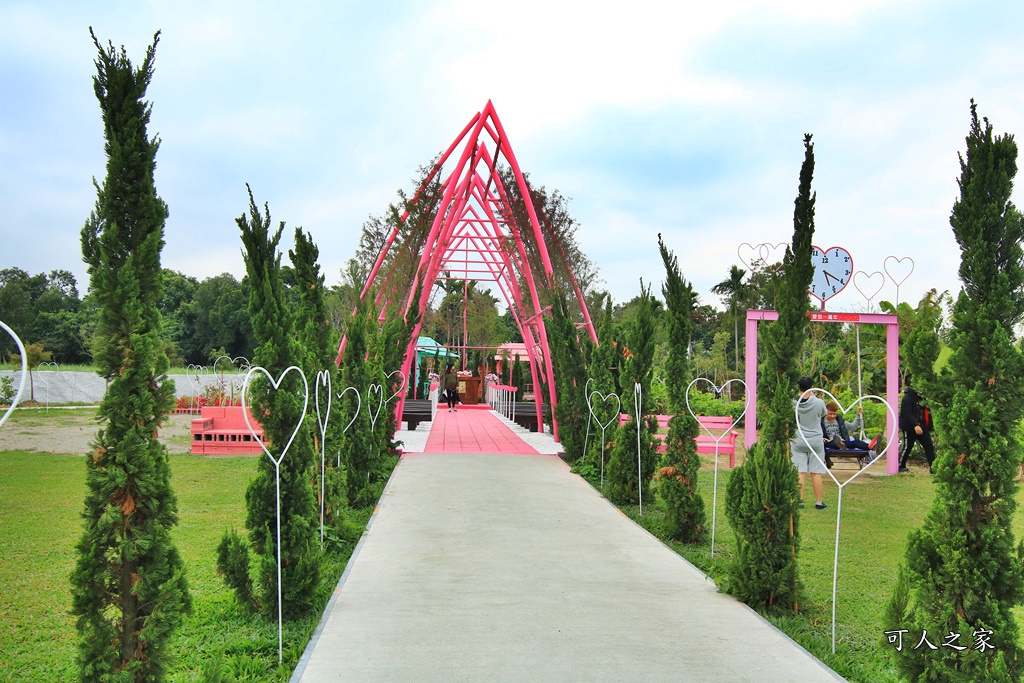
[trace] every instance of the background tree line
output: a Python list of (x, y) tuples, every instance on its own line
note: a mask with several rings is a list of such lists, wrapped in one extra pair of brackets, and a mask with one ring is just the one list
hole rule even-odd
[[(250, 292), (247, 276), (239, 280), (227, 272), (202, 280), (167, 268), (163, 269), (163, 295), (159, 305), (163, 320), (161, 335), (172, 366), (208, 365), (219, 355), (253, 357), (255, 341), (247, 306)], [(28, 343), (40, 344), (59, 365), (92, 363), (92, 339), (96, 325), (97, 308), (92, 294), (80, 295), (75, 276), (65, 269), (31, 275), (18, 267), (0, 270), (0, 317)], [(722, 309), (694, 294), (689, 355), (695, 376), (705, 376), (719, 384), (744, 374), (745, 317), (748, 309), (773, 308), (779, 271), (772, 265), (757, 264), (751, 273), (733, 264), (726, 278), (711, 290), (721, 298)], [(470, 346), (490, 346), (523, 341), (510, 313), (490, 290), (476, 282), (451, 279), (439, 282), (425, 317), (422, 333), (449, 347), (464, 343), (463, 312), (464, 294), (468, 303), (466, 340)], [(809, 325), (809, 343), (803, 348), (803, 364), (830, 387), (856, 389), (858, 365), (857, 338), (852, 325)], [(903, 355), (915, 355), (913, 340), (925, 329), (944, 343), (948, 333), (947, 314), (952, 299), (947, 292), (928, 291), (915, 306), (903, 301), (898, 307), (882, 301), (882, 311), (899, 314)], [(860, 363), (865, 393), (883, 393), (885, 378), (885, 332), (874, 325), (860, 329)], [(356, 255), (342, 274), (340, 283), (325, 290), (327, 316), (336, 331), (343, 334), (360, 290), (351, 276), (362, 271)], [(616, 326), (631, 323), (641, 296), (604, 308), (610, 296), (592, 276), (584, 291), (595, 329), (609, 312)], [(663, 371), (669, 348), (662, 301), (654, 297), (652, 313), (655, 321), (654, 400), (665, 401)], [(282, 278), (288, 303), (297, 307), (299, 299), (293, 268), (282, 265)], [(0, 356), (6, 362), (17, 349), (7, 336), (0, 340)]]

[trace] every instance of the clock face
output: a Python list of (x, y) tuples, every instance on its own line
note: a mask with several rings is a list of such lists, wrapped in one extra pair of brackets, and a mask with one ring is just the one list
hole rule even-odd
[(853, 269), (853, 263), (852, 258), (847, 250), (841, 247), (830, 247), (824, 250), (818, 247), (812, 247), (811, 258), (815, 271), (809, 290), (810, 294), (823, 302), (834, 296), (843, 290), (852, 279)]

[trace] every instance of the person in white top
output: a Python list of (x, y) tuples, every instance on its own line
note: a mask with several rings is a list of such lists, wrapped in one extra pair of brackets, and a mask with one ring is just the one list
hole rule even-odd
[(801, 392), (800, 397), (795, 401), (797, 420), (796, 428), (798, 432), (791, 441), (791, 459), (799, 474), (801, 507), (803, 503), (807, 473), (811, 474), (812, 485), (816, 501), (815, 508), (821, 510), (827, 507), (823, 500), (823, 484), (822, 475), (826, 473), (824, 443), (820, 421), (828, 414), (824, 401), (810, 391), (813, 383), (810, 377), (804, 376), (797, 382)]

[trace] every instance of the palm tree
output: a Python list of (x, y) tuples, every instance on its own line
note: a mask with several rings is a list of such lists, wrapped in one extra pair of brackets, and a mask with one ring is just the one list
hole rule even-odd
[(739, 372), (738, 306), (740, 300), (746, 299), (748, 295), (748, 285), (742, 281), (747, 271), (733, 264), (729, 272), (729, 277), (711, 288), (712, 292), (728, 299), (730, 314), (734, 320), (734, 330), (735, 372)]

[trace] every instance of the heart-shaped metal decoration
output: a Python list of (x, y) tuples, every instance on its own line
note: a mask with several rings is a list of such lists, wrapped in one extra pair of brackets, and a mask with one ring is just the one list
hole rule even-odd
[[(891, 405), (882, 397), (875, 395), (865, 395), (853, 402), (850, 407), (844, 408), (841, 402), (830, 392), (824, 389), (814, 387), (808, 391), (818, 392), (826, 395), (839, 406), (839, 412), (844, 415), (855, 409), (858, 405), (867, 400), (874, 400), (883, 404), (890, 414), (891, 433), (887, 435), (887, 442), (885, 448), (872, 460), (855, 474), (841, 484), (826, 466), (826, 471), (832, 480), (841, 488), (853, 481), (876, 463), (883, 460), (883, 456), (897, 442), (896, 427), (896, 415)], [(816, 452), (802, 431), (798, 427), (796, 431), (803, 442), (824, 467), (825, 463), (818, 457)], [(796, 419), (799, 414), (799, 402), (794, 400), (794, 413)]]
[[(241, 400), (243, 412), (243, 419), (253, 438), (257, 441), (268, 458), (278, 467), (281, 463), (302, 425), (308, 404), (308, 383), (302, 370), (296, 366), (290, 366), (283, 371), (279, 377), (275, 380), (266, 369), (260, 366), (252, 366), (247, 373), (242, 387)], [(303, 381), (303, 409), (288, 440), (277, 459), (273, 457), (263, 440), (249, 422), (247, 398), (248, 389), (254, 374), (259, 373), (266, 377), (275, 392), (285, 377), (292, 371), (297, 372)]]
[(186, 368), (186, 379), (189, 383), (194, 395), (201, 393), (205, 388), (202, 377), (209, 372), (207, 367), (196, 364), (189, 364)]
[(353, 392), (357, 400), (357, 406), (350, 421), (342, 431), (343, 435), (350, 428), (357, 418), (360, 410), (361, 410), (361, 397), (358, 391), (355, 387), (350, 386), (345, 389), (336, 395), (337, 400), (341, 400), (344, 395), (348, 392)]
[(898, 258), (893, 256), (887, 256), (883, 263), (884, 270), (897, 287), (901, 286), (910, 276), (913, 273), (915, 265), (913, 258), (909, 257)]
[(741, 262), (747, 267), (748, 271), (752, 271), (755, 264), (760, 257), (758, 252), (758, 248), (748, 243), (744, 242), (737, 247), (737, 255)]
[[(614, 423), (618, 419), (621, 412), (621, 402), (619, 396), (613, 392), (606, 395), (598, 391), (593, 391), (587, 398), (587, 403), (590, 413), (594, 420), (601, 428), (603, 432)], [(606, 422), (602, 423), (596, 413), (593, 406), (593, 397), (598, 396), (602, 403), (610, 405), (611, 398), (615, 400), (615, 408), (610, 419)]]
[(841, 292), (852, 279), (853, 269), (853, 259), (845, 248), (832, 246), (824, 250), (812, 246), (811, 259), (815, 272), (808, 290), (810, 294), (824, 302)]
[(387, 403), (400, 396), (402, 392), (406, 387), (407, 380), (405, 374), (400, 370), (396, 370), (386, 375), (387, 382), (386, 386), (391, 386), (391, 378), (397, 374), (401, 378), (402, 382), (398, 389), (384, 402)]
[(853, 281), (854, 288), (870, 303), (880, 293), (884, 285), (885, 277), (882, 272), (878, 271), (869, 274), (864, 271), (858, 271), (854, 274)]
[[(324, 440), (329, 420), (332, 396), (330, 372), (322, 370), (317, 373), (314, 390), (315, 406), (317, 414), (317, 419), (321, 434), (321, 443)], [(320, 405), (320, 387), (326, 387), (327, 399), (326, 409), (322, 416)]]
[[(370, 415), (371, 425), (371, 431), (375, 428), (375, 424), (378, 417), (384, 404), (383, 388), (380, 384), (372, 383), (367, 388), (368, 415)], [(376, 395), (378, 404), (375, 412), (371, 407), (374, 395)]]
[(26, 380), (28, 375), (27, 360), (27, 353), (21, 340), (15, 332), (11, 328), (0, 320), (0, 325), (14, 340), (19, 350), (22, 363), (21, 376), (18, 390), (10, 405), (0, 419), (0, 426), (2, 426), (19, 403), (24, 392)]
[(764, 243), (756, 246), (761, 267), (777, 270), (781, 268), (783, 263), (788, 243), (783, 242), (781, 243)]
[(719, 387), (712, 380), (702, 377), (698, 377), (689, 384), (685, 393), (685, 400), (688, 412), (696, 419), (696, 415), (692, 409), (689, 402), (690, 392), (694, 385), (700, 382), (706, 383), (715, 391), (715, 395), (718, 396), (724, 392), (726, 388), (735, 383), (742, 386), (744, 390), (744, 409), (733, 421), (728, 428), (720, 435), (716, 436), (702, 423), (700, 423), (701, 428), (718, 443), (735, 428), (745, 415), (748, 406), (746, 402), (748, 395), (746, 381), (738, 378), (729, 380)]
[(232, 362), (230, 356), (226, 355), (219, 355), (215, 360), (213, 366), (213, 373), (217, 375), (217, 370), (219, 362), (223, 360), (227, 360), (228, 364), (234, 367)]

